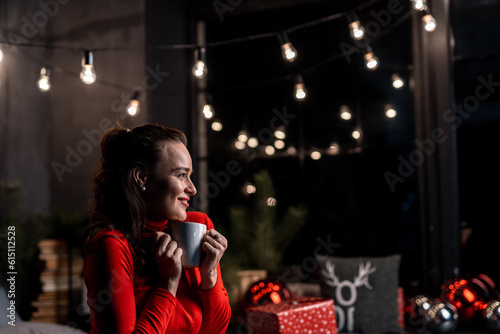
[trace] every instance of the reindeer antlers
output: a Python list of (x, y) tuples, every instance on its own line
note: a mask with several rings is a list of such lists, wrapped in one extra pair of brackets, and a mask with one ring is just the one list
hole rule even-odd
[(354, 282), (354, 283), (356, 287), (364, 285), (368, 288), (372, 290), (372, 286), (369, 284), (368, 279), (368, 275), (376, 271), (376, 267), (371, 267), (371, 262), (369, 261), (364, 265), (360, 262), (359, 269), (359, 275), (355, 277)]

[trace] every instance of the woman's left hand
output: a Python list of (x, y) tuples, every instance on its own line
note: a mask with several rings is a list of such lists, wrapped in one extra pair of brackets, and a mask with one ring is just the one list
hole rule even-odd
[(227, 249), (228, 243), (226, 238), (214, 229), (208, 231), (203, 240), (202, 249), (205, 255), (200, 266), (201, 279), (200, 288), (203, 290), (211, 289), (217, 283), (217, 266), (225, 251)]

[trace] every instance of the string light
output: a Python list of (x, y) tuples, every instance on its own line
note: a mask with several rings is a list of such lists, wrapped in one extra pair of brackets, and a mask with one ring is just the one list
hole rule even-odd
[(296, 148), (293, 146), (289, 146), (287, 150), (287, 154), (290, 155), (295, 155), (297, 152)]
[(294, 77), (295, 81), (294, 92), (294, 96), (296, 100), (300, 101), (304, 100), (307, 96), (307, 91), (303, 82), (302, 76), (299, 74)]
[(340, 109), (340, 113), (339, 115), (341, 119), (345, 120), (349, 120), (352, 118), (352, 114), (350, 109), (349, 107), (345, 105), (341, 105)]
[(256, 192), (256, 188), (253, 184), (249, 183), (247, 183), (244, 187), (245, 192), (248, 194), (254, 194)]
[(94, 68), (93, 52), (91, 51), (85, 51), (84, 55), (82, 59), (82, 70), (80, 74), (80, 79), (81, 77), (82, 82), (89, 85), (94, 83), (95, 82), (97, 77)]
[(422, 20), (424, 25), (424, 29), (428, 32), (432, 32), (436, 29), (437, 25), (435, 18), (429, 13), (422, 17)]
[(50, 76), (50, 68), (42, 67), (41, 71), (40, 72), (40, 77), (38, 81), (37, 80), (37, 85), (40, 91), (45, 92), (49, 91), (51, 87)]
[(223, 128), (223, 126), (221, 122), (219, 121), (214, 121), (211, 125), (212, 130), (216, 131), (217, 132), (221, 131)]
[(365, 32), (364, 28), (361, 24), (357, 16), (353, 11), (350, 16), (347, 18), (350, 20), (349, 27), (349, 32), (354, 41), (363, 39)]
[(277, 202), (277, 200), (273, 197), (269, 197), (266, 202), (268, 206), (276, 206)]
[(404, 81), (400, 78), (398, 74), (392, 74), (392, 84), (394, 88), (399, 89), (403, 87), (404, 85)]
[(214, 114), (214, 110), (213, 108), (210, 104), (206, 103), (203, 107), (202, 110), (203, 116), (204, 114), (205, 119), (209, 120), (209, 119), (213, 118)]
[(320, 152), (318, 151), (312, 151), (310, 155), (311, 159), (316, 160), (317, 160), (321, 159), (321, 155), (322, 156)]
[(247, 142), (248, 147), (253, 148), (257, 147), (259, 142), (258, 143), (258, 139), (254, 137), (250, 137)]
[(276, 140), (274, 143), (274, 147), (277, 149), (283, 149), (285, 146), (285, 142), (282, 140)]
[(423, 10), (427, 9), (427, 4), (426, 0), (412, 0), (413, 8), (416, 10), (421, 11), (425, 11)]
[(139, 92), (137, 91), (136, 90), (133, 94), (131, 99), (127, 106), (127, 113), (131, 116), (133, 117), (137, 115), (140, 111)]
[(364, 56), (365, 64), (365, 65), (368, 70), (374, 70), (379, 66), (379, 62), (377, 57), (374, 54), (371, 49), (370, 47), (369, 50)]
[(195, 50), (195, 59), (196, 59), (194, 64), (192, 70), (193, 75), (197, 78), (200, 79), (205, 77), (207, 73), (207, 69), (205, 61), (205, 55), (206, 51), (205, 47), (201, 47)]
[(283, 126), (279, 126), (274, 132), (274, 136), (278, 139), (282, 140), (286, 138), (285, 127)]
[(332, 143), (331, 143), (328, 149), (328, 154), (333, 155), (337, 155), (339, 152), (340, 151), (338, 143), (334, 142)]
[(281, 45), (283, 59), (288, 62), (292, 62), (296, 59), (297, 55), (297, 51), (293, 46), (291, 42), (289, 41), (288, 36), (284, 31), (282, 34), (278, 35), (278, 38)]
[(354, 130), (352, 133), (352, 137), (355, 139), (360, 139), (361, 137), (361, 132), (358, 130)]
[(236, 140), (234, 144), (235, 148), (239, 150), (241, 150), (245, 149), (246, 145), (245, 142), (238, 140)]
[(275, 154), (275, 148), (273, 146), (269, 145), (267, 145), (264, 150), (267, 155), (271, 156)]
[(248, 135), (246, 131), (242, 130), (241, 130), (238, 135), (238, 140), (244, 143), (246, 143), (248, 140)]
[(386, 109), (385, 113), (386, 117), (390, 118), (394, 118), (397, 114), (397, 113), (394, 108), (390, 105), (387, 105), (385, 109)]

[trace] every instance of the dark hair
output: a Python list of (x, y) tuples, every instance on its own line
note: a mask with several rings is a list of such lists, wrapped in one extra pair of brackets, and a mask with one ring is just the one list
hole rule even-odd
[(85, 234), (87, 245), (100, 228), (107, 228), (119, 230), (126, 238), (139, 255), (146, 255), (140, 236), (146, 221), (147, 205), (139, 186), (134, 179), (133, 172), (136, 167), (140, 167), (147, 171), (152, 171), (159, 161), (161, 152), (161, 144), (165, 142), (179, 142), (187, 145), (186, 136), (179, 130), (155, 124), (148, 124), (136, 127), (131, 130), (118, 126), (107, 131), (102, 138), (101, 145), (102, 157), (94, 178), (93, 193), (94, 204), (90, 210), (92, 224)]

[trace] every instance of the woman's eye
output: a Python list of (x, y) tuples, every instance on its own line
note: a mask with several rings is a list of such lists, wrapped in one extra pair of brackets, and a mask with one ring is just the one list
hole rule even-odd
[(186, 173), (181, 173), (183, 174), (180, 174), (177, 176), (183, 178), (186, 177)]

